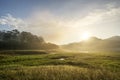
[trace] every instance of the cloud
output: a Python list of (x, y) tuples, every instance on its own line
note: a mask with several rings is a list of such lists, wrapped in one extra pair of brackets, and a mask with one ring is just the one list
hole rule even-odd
[(27, 19), (26, 20), (29, 25), (28, 27), (30, 27), (26, 30), (33, 32), (35, 34), (42, 35), (45, 39), (47, 41), (54, 42), (56, 43), (61, 41), (61, 39), (63, 39), (66, 35), (67, 31), (65, 30), (68, 30), (69, 31), (66, 25), (68, 23), (64, 24), (66, 23), (59, 17), (61, 16), (56, 16), (52, 13), (51, 12), (46, 10), (47, 11), (43, 11), (41, 12), (37, 11), (31, 14), (31, 16)]
[[(119, 23), (120, 19), (120, 7), (116, 7), (116, 6), (112, 4), (108, 4), (103, 8), (98, 9), (98, 8), (93, 10), (89, 12), (85, 15), (81, 17), (78, 16), (80, 15), (74, 15), (74, 17), (72, 16), (74, 18), (68, 18), (62, 15), (58, 15), (48, 10), (40, 11), (34, 11), (28, 18), (24, 19), (16, 18), (9, 14), (0, 18), (0, 24), (4, 25), (8, 25), (13, 27), (14, 28), (18, 28), (19, 30), (23, 30), (32, 32), (33, 33), (44, 37), (46, 41), (52, 42), (60, 44), (72, 42), (76, 41), (80, 41), (81, 37), (80, 34), (82, 34), (82, 32), (86, 31), (91, 32), (88, 30), (92, 30), (92, 31), (96, 29), (98, 32), (99, 26), (105, 27), (104, 28), (104, 30), (108, 30), (105, 28), (107, 27), (103, 25), (106, 24), (114, 24)], [(81, 15), (83, 14), (77, 13)], [(94, 34), (97, 35), (97, 34), (98, 33)], [(114, 27), (113, 25), (112, 27)], [(115, 22), (117, 23), (114, 23)]]
[(74, 22), (76, 27), (80, 27), (80, 26), (84, 27), (87, 26), (91, 27), (89, 26), (92, 25), (104, 23), (116, 21), (119, 19), (120, 19), (120, 7), (115, 7), (115, 6), (111, 4), (107, 4), (105, 8), (103, 9), (96, 9), (88, 13), (87, 15), (80, 19), (75, 20)]
[(0, 24), (3, 25), (7, 25), (12, 27), (16, 29), (17, 29), (24, 26), (24, 28), (27, 24), (23, 21), (25, 20), (21, 20), (23, 19), (13, 17), (11, 14), (7, 14), (6, 16), (2, 16), (0, 19)]

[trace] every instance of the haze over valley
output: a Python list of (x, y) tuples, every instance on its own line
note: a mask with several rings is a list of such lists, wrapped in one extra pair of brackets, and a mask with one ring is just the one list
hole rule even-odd
[(120, 0), (0, 0), (0, 80), (120, 80)]

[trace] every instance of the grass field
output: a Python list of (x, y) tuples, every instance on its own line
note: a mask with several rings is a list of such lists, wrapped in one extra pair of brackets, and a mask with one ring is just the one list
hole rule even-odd
[(23, 50), (25, 51), (1, 51), (0, 54), (0, 80), (120, 80), (120, 54), (119, 52), (115, 53), (101, 52), (103, 53), (86, 53), (68, 52), (54, 52), (36, 51), (27, 51)]

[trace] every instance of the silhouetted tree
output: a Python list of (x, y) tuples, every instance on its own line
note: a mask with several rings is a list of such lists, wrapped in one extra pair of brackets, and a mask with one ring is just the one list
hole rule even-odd
[(19, 32), (19, 31), (15, 29), (16, 30), (8, 31), (0, 31), (0, 49), (54, 49), (58, 48), (58, 46), (54, 44), (49, 43), (45, 43), (44, 39), (42, 37), (38, 37), (38, 36), (31, 34), (33, 33), (22, 31), (23, 32)]

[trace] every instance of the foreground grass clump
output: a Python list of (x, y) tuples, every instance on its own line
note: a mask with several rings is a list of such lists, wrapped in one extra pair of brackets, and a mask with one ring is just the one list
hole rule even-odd
[(47, 66), (31, 67), (24, 67), (18, 70), (8, 70), (0, 72), (0, 80), (119, 80), (120, 78), (120, 76), (117, 76), (117, 72), (116, 74), (105, 70), (95, 69), (82, 68), (73, 66), (60, 65), (58, 66)]

